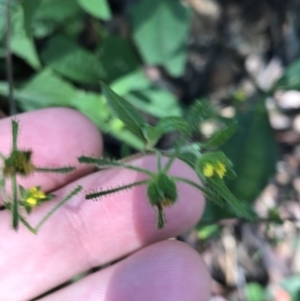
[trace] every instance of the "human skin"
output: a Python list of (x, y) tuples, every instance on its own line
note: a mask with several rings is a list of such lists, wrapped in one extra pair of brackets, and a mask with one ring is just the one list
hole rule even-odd
[[(103, 197), (97, 202), (85, 200), (85, 193), (107, 187), (113, 187), (143, 179), (145, 176), (136, 172), (123, 169), (111, 169), (93, 172), (89, 166), (79, 164), (76, 158), (82, 155), (101, 156), (103, 146), (100, 134), (92, 122), (78, 112), (69, 109), (53, 108), (21, 114), (15, 117), (20, 125), (18, 144), (19, 149), (31, 149), (33, 153), (33, 163), (38, 166), (51, 167), (71, 165), (78, 168), (69, 175), (37, 173), (27, 178), (20, 178), (19, 183), (28, 188), (39, 184), (44, 191), (54, 193), (56, 197), (33, 210), (28, 220), (34, 225), (60, 200), (79, 184), (85, 189), (57, 211), (42, 227), (36, 236), (21, 225), (16, 233), (11, 227), (11, 214), (7, 210), (0, 211), (0, 301), (24, 301), (32, 299), (65, 282), (77, 275), (94, 267), (106, 265), (119, 259), (123, 259), (39, 300), (90, 301), (169, 301), (205, 301), (209, 299), (210, 291), (210, 278), (206, 267), (198, 253), (184, 243), (168, 239), (182, 233), (190, 228), (200, 219), (204, 205), (204, 198), (200, 192), (186, 184), (178, 184), (178, 200), (174, 206), (165, 210), (166, 224), (163, 230), (156, 229), (155, 210), (149, 205), (145, 187), (140, 186)], [(7, 156), (11, 148), (11, 118), (0, 119), (0, 152)], [(183, 162), (174, 160), (170, 173), (198, 181), (196, 174)], [(156, 159), (152, 156), (145, 156), (130, 163), (155, 171)]]

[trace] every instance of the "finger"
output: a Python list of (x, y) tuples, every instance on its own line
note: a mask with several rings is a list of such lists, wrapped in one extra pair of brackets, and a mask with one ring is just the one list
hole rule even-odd
[(198, 253), (185, 244), (177, 241), (164, 241), (145, 248), (122, 261), (106, 269), (86, 277), (82, 280), (75, 283), (44, 298), (40, 299), (42, 301), (51, 301), (70, 300), (75, 301), (79, 300), (100, 301), (138, 301), (143, 300), (152, 301), (156, 300), (173, 301), (208, 301), (210, 293), (210, 278), (206, 267)]
[(0, 119), (0, 135), (1, 139), (0, 148), (0, 152), (8, 157), (12, 147), (12, 139), (11, 120), (16, 118), (19, 122), (18, 148), (22, 150), (33, 150), (33, 162), (35, 166), (52, 168), (63, 166), (73, 166), (78, 169), (73, 172), (66, 175), (49, 173), (35, 173), (27, 178), (21, 178), (18, 183), (27, 187), (38, 185), (42, 186), (44, 190), (49, 191), (57, 188), (87, 173), (91, 170), (89, 167), (79, 164), (77, 158), (83, 154), (92, 154), (99, 156), (102, 151), (102, 142), (100, 134), (94, 124), (86, 117), (74, 110), (62, 108), (51, 108), (30, 112), (18, 115), (12, 118)]
[[(146, 188), (142, 186), (113, 195), (109, 195), (98, 202), (86, 201), (83, 193), (74, 198), (51, 217), (35, 237), (25, 229), (20, 229), (18, 233), (14, 233), (8, 226), (8, 217), (4, 212), (0, 213), (0, 278), (0, 299), (14, 292), (14, 300), (24, 300), (24, 295), (29, 299), (62, 283), (79, 273), (122, 257), (142, 247), (163, 239), (178, 235), (193, 226), (199, 220), (205, 203), (202, 194), (194, 188), (181, 182), (178, 186), (178, 199), (174, 206), (165, 210), (167, 223), (164, 229), (158, 230), (155, 226), (155, 212), (148, 202), (146, 195)], [(95, 173), (75, 182), (83, 185), (87, 191), (129, 183), (143, 179), (145, 176), (139, 173), (122, 169), (113, 169)], [(170, 173), (184, 177), (194, 181), (198, 181), (195, 173), (182, 161), (176, 160), (171, 168)], [(147, 156), (130, 163), (152, 170), (156, 170), (156, 158), (152, 156)], [(34, 223), (54, 205), (47, 203), (30, 216)], [(76, 183), (74, 183), (56, 192), (59, 199), (66, 195)], [(13, 287), (20, 287), (19, 291), (14, 291)]]

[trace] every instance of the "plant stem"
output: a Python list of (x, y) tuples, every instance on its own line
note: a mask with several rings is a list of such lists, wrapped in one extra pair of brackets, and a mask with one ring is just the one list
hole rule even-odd
[(123, 190), (132, 188), (132, 187), (141, 185), (146, 184), (150, 181), (148, 180), (144, 180), (136, 182), (130, 184), (118, 187), (111, 189), (101, 191), (93, 193), (86, 195), (86, 199), (93, 199), (113, 193)]
[(13, 206), (12, 210), (13, 220), (13, 227), (15, 230), (18, 229), (19, 219), (19, 213), (18, 202), (17, 187), (16, 176), (14, 173), (11, 177), (12, 188), (13, 198)]
[(24, 226), (26, 226), (27, 229), (34, 234), (38, 233), (37, 232), (36, 229), (33, 228), (25, 219), (21, 214), (20, 217), (19, 215), (20, 220)]
[(13, 69), (13, 65), (11, 47), (11, 13), (9, 3), (9, 1), (7, 1), (6, 14), (6, 21), (7, 25), (6, 36), (6, 68), (7, 78), (9, 90), (9, 97), (8, 95), (10, 110), (10, 114), (11, 116), (16, 114), (17, 113), (15, 100), (14, 97), (13, 92), (14, 88)]
[(82, 186), (77, 186), (74, 190), (69, 193), (65, 198), (50, 210), (45, 216), (37, 225), (34, 229), (37, 234), (38, 231), (41, 227), (50, 217), (53, 214), (63, 205), (74, 196), (77, 194), (82, 190)]

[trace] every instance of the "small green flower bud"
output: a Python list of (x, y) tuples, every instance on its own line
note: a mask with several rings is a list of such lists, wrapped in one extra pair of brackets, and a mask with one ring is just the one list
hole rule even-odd
[(148, 188), (147, 192), (150, 202), (152, 206), (156, 206), (159, 205), (163, 207), (167, 207), (172, 206), (175, 202), (177, 198), (177, 192), (176, 185), (173, 179), (163, 173), (159, 173), (157, 177), (153, 178), (153, 179), (148, 186)]
[(4, 162), (4, 166), (3, 173), (6, 176), (10, 176), (16, 174), (24, 175), (25, 176), (29, 175), (34, 172), (35, 168), (31, 161), (31, 157), (32, 153), (31, 151), (26, 151), (14, 150), (10, 155)]

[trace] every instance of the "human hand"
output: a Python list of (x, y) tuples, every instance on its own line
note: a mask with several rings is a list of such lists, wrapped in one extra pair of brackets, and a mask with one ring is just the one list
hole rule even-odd
[[(210, 292), (210, 282), (207, 270), (199, 255), (186, 244), (168, 238), (178, 235), (193, 226), (199, 219), (204, 207), (204, 200), (199, 191), (181, 182), (178, 186), (179, 197), (174, 207), (166, 209), (166, 227), (159, 231), (155, 225), (155, 212), (148, 203), (145, 187), (136, 187), (129, 190), (106, 196), (97, 202), (85, 200), (84, 192), (77, 195), (62, 207), (44, 224), (36, 236), (21, 225), (17, 232), (13, 231), (9, 212), (0, 210), (0, 301), (23, 301), (30, 300), (67, 281), (77, 275), (94, 267), (101, 266), (125, 257), (125, 259), (92, 274), (39, 300), (106, 301), (163, 301), (201, 301), (208, 300)], [(77, 170), (67, 175), (37, 173), (25, 179), (20, 179), (20, 183), (26, 187), (41, 185), (43, 190), (55, 194), (57, 198), (34, 209), (29, 219), (34, 225), (60, 200), (78, 185), (83, 185), (85, 192), (132, 182), (143, 176), (135, 172), (122, 169), (105, 170), (92, 173), (90, 167), (78, 164), (77, 157), (84, 155), (100, 156), (102, 152), (102, 143), (100, 135), (94, 125), (85, 117), (74, 110), (53, 108), (18, 115), (16, 119), (20, 120), (19, 149), (33, 149), (33, 162), (38, 166), (53, 167), (65, 165), (77, 166)], [(0, 151), (7, 156), (11, 146), (11, 118), (0, 119)], [(197, 177), (191, 169), (181, 161), (175, 161), (170, 170), (171, 173), (197, 181)], [(147, 156), (130, 163), (149, 169), (156, 169), (155, 157)]]

